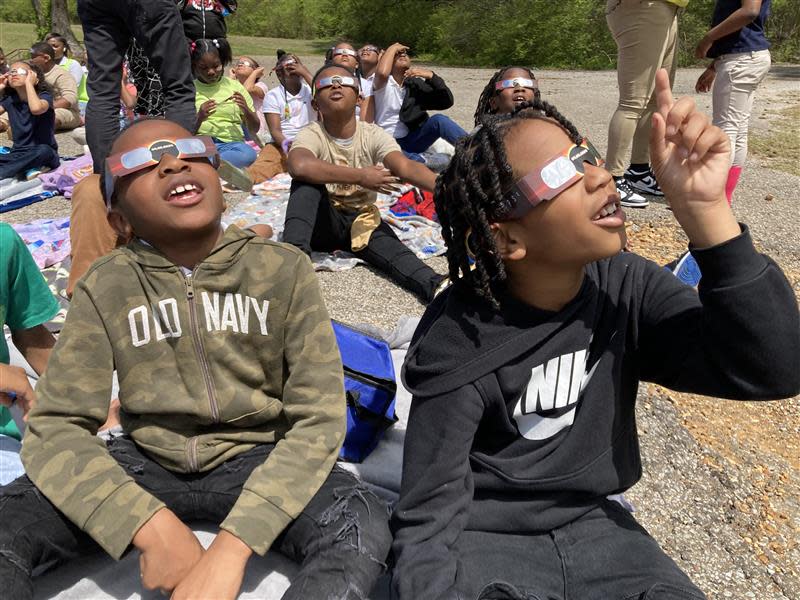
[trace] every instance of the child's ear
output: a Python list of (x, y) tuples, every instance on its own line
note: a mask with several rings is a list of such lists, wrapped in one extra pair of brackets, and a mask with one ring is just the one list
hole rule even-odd
[(518, 228), (512, 223), (492, 223), (490, 226), (497, 249), (501, 259), (505, 261), (512, 261), (521, 260), (525, 258), (527, 254), (527, 248), (522, 239), (518, 234)]
[(318, 112), (318, 109), (316, 97), (312, 97), (311, 104), (312, 109)]
[(496, 113), (498, 108), (497, 105), (497, 96), (492, 96), (489, 100), (489, 106), (492, 112)]
[(134, 235), (133, 229), (126, 217), (114, 208), (112, 207), (107, 215), (107, 221), (117, 234), (119, 239), (124, 239), (127, 243)]

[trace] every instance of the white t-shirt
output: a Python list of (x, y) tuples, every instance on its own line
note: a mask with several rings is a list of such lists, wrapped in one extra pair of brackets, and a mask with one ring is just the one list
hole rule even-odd
[(279, 85), (268, 92), (263, 101), (263, 112), (267, 114), (278, 114), (281, 119), (281, 131), (287, 138), (294, 139), (299, 131), (315, 119), (311, 105), (312, 95), (311, 89), (305, 81), (297, 95), (293, 95), (287, 92), (283, 85)]
[(395, 139), (400, 139), (408, 135), (409, 131), (406, 125), (399, 120), (399, 113), (406, 95), (406, 89), (398, 84), (390, 74), (386, 85), (379, 90), (373, 90), (374, 101), (375, 105), (375, 123), (392, 135)]
[(370, 97), (373, 93), (373, 85), (375, 74), (375, 73), (366, 78), (360, 76), (360, 84), (361, 96), (365, 98)]

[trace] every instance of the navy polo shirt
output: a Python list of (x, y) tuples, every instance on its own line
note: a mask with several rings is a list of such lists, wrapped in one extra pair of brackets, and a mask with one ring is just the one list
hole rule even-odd
[(49, 106), (47, 111), (39, 115), (33, 115), (28, 106), (27, 100), (22, 100), (16, 93), (7, 91), (6, 95), (0, 98), (0, 104), (8, 114), (9, 121), (13, 130), (14, 147), (20, 147), (38, 145), (48, 145), (57, 152), (58, 148), (54, 134), (55, 128), (55, 113), (53, 107), (53, 97), (49, 92), (38, 93), (40, 99), (47, 102)]
[[(770, 10), (771, 0), (763, 0), (758, 17), (742, 29), (717, 40), (713, 43), (707, 55), (711, 58), (716, 58), (724, 54), (751, 52), (767, 49), (771, 46), (765, 35), (765, 24)], [(723, 21), (742, 6), (741, 0), (716, 0), (712, 21), (712, 28)]]

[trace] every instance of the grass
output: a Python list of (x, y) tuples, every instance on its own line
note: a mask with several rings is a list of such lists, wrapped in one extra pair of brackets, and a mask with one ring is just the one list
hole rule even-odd
[(777, 170), (800, 176), (800, 162), (798, 158), (800, 154), (800, 134), (796, 126), (800, 121), (800, 96), (795, 96), (791, 105), (778, 111), (770, 122), (769, 128), (764, 131), (752, 131), (748, 143), (750, 152), (767, 159), (768, 165)]
[[(275, 51), (280, 48), (299, 55), (322, 55), (331, 44), (329, 40), (317, 40), (269, 38), (246, 36), (230, 36), (229, 40), (236, 55), (244, 54), (262, 57), (275, 57)], [(0, 45), (8, 55), (14, 50), (23, 50), (26, 57), (31, 44), (35, 41), (35, 25), (31, 24), (0, 22)], [(78, 25), (73, 25), (72, 29), (77, 39), (82, 40), (83, 36), (82, 28)]]

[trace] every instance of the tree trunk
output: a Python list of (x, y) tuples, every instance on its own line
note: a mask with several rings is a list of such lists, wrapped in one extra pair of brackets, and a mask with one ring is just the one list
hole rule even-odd
[(36, 16), (37, 34), (41, 34), (42, 32), (46, 32), (49, 28), (49, 16), (47, 13), (47, 7), (45, 3), (44, 6), (42, 0), (31, 0), (32, 5)]
[(51, 30), (63, 35), (68, 41), (71, 49), (75, 55), (82, 56), (84, 52), (81, 44), (77, 39), (71, 29), (68, 9), (67, 0), (51, 0)]

